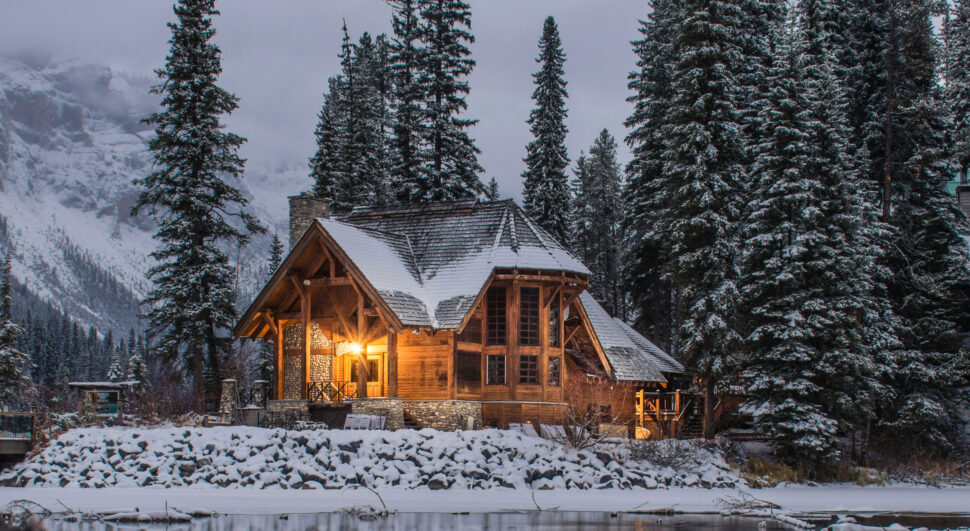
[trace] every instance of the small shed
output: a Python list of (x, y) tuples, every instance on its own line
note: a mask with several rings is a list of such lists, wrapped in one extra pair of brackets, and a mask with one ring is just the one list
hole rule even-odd
[(69, 382), (68, 386), (79, 391), (80, 411), (92, 411), (100, 417), (117, 417), (123, 415), (124, 405), (128, 397), (132, 396), (141, 382), (137, 380), (129, 380), (114, 382), (107, 381), (87, 382)]

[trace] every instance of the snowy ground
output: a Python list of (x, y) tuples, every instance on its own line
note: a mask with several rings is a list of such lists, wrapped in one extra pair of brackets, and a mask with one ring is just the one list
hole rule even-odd
[[(53, 510), (63, 510), (61, 502), (75, 510), (87, 512), (105, 512), (135, 509), (153, 512), (164, 511), (167, 505), (184, 511), (205, 510), (228, 514), (270, 514), (327, 512), (358, 505), (380, 505), (376, 496), (368, 490), (351, 488), (342, 490), (222, 489), (210, 487), (150, 488), (24, 488), (0, 487), (0, 506), (17, 499), (33, 500)], [(646, 490), (603, 489), (590, 491), (566, 490), (491, 489), (486, 492), (471, 490), (389, 489), (377, 490), (389, 508), (404, 512), (491, 512), (536, 509), (536, 503), (545, 510), (556, 507), (564, 511), (648, 511), (672, 508), (678, 511), (698, 513), (720, 511), (719, 499), (739, 496), (738, 490), (685, 488)], [(943, 488), (894, 486), (888, 487), (825, 486), (819, 487), (789, 486), (745, 491), (760, 499), (780, 505), (787, 513), (807, 513), (923, 512), (934, 513), (970, 513), (970, 487)]]

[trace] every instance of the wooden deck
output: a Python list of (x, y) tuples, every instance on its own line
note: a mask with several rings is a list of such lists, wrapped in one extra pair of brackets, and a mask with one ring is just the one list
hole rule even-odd
[(0, 412), (0, 458), (7, 459), (17, 459), (29, 452), (35, 439), (37, 422), (37, 414), (30, 412)]

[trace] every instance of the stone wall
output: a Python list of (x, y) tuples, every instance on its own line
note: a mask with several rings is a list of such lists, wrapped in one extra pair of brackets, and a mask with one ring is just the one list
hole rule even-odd
[(454, 400), (430, 400), (428, 401), (408, 401), (403, 404), (403, 409), (424, 426), (445, 431), (453, 431), (459, 429), (468, 429), (468, 418), (473, 419), (473, 429), (482, 428), (482, 407), (480, 402), (476, 401)]
[(404, 423), (402, 399), (396, 398), (377, 397), (375, 398), (361, 398), (353, 400), (351, 411), (355, 414), (386, 415), (387, 419), (384, 429), (395, 430), (404, 428)]

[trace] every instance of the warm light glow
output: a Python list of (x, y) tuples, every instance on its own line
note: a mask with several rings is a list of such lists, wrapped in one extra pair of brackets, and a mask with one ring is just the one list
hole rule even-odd
[(351, 343), (349, 350), (353, 354), (357, 355), (361, 354), (362, 350), (362, 346), (358, 343)]

